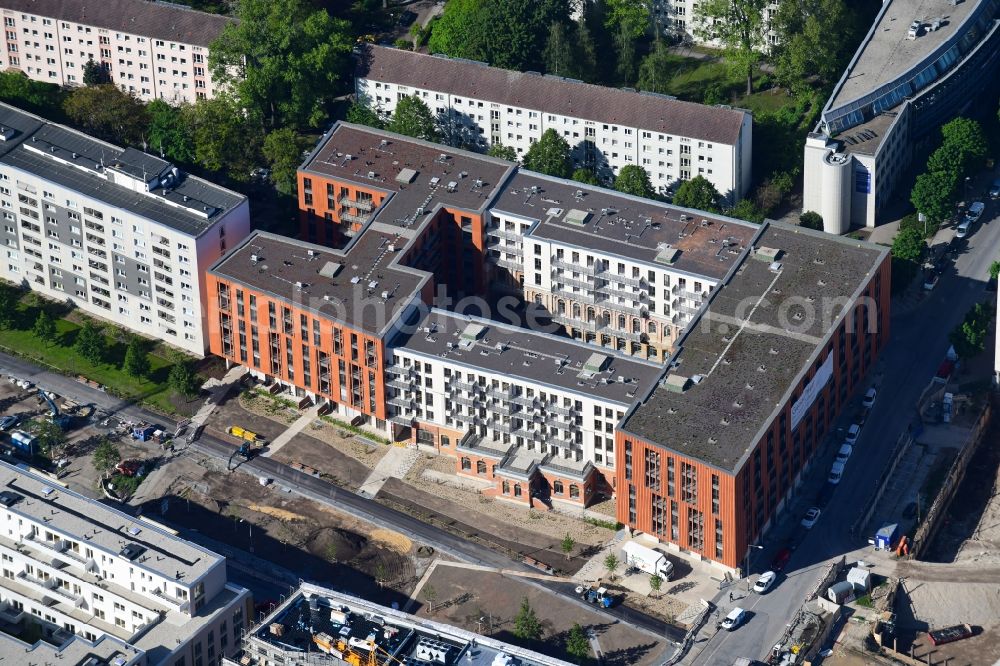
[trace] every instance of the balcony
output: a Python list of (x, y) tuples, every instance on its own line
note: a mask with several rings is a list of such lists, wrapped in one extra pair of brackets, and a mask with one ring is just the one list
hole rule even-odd
[(605, 327), (600, 329), (599, 328), (599, 333), (623, 339), (629, 340), (633, 342), (642, 342), (643, 340), (644, 334), (627, 331), (618, 329), (614, 329), (610, 327)]
[(649, 314), (648, 310), (644, 307), (637, 307), (615, 302), (608, 298), (600, 301), (601, 305), (613, 311), (632, 315), (638, 317), (646, 318)]
[[(559, 271), (553, 271), (552, 280), (554, 284), (563, 285), (574, 285), (586, 290), (591, 291), (594, 289), (593, 283), (581, 278), (575, 278)], [(584, 278), (591, 277), (589, 276), (584, 276)]]
[(492, 237), (496, 237), (511, 240), (515, 240), (520, 242), (523, 238), (523, 236), (520, 232), (497, 228), (487, 228), (487, 236)]
[(569, 262), (562, 259), (554, 259), (550, 262), (553, 266), (584, 274), (589, 275), (595, 275), (603, 270), (599, 268), (597, 264), (585, 265)]
[(630, 277), (620, 274), (612, 274), (604, 270), (601, 275), (601, 279), (610, 282), (616, 282), (631, 286), (638, 288), (647, 286), (646, 279)]
[(415, 409), (416, 403), (414, 399), (399, 395), (391, 397), (388, 401), (388, 404), (410, 410)]
[(696, 301), (700, 301), (704, 299), (707, 293), (703, 292), (697, 292), (691, 291), (681, 288), (677, 285), (672, 288), (672, 292), (680, 297)]
[(591, 332), (596, 332), (598, 328), (597, 323), (592, 321), (585, 321), (559, 315), (551, 317), (552, 321), (564, 326)]
[(553, 293), (573, 301), (595, 304), (599, 301), (594, 294), (585, 292), (576, 292), (568, 290), (568, 289), (554, 288)]
[(370, 216), (367, 214), (359, 214), (349, 213), (347, 208), (342, 208), (338, 211), (338, 215), (342, 221), (360, 224), (363, 224), (367, 222)]
[(346, 196), (339, 199), (339, 204), (344, 207), (363, 211), (370, 212), (374, 209), (374, 203), (371, 199), (355, 201)]
[[(408, 381), (396, 378), (398, 379), (392, 379), (386, 382), (387, 386), (400, 391), (410, 391), (415, 389), (414, 384)], [(328, 376), (329, 374), (327, 371), (326, 375), (320, 375), (323, 376)]]
[(700, 307), (693, 307), (683, 304), (678, 304), (674, 306), (674, 309), (679, 311), (682, 313), (693, 316), (699, 312)]
[(151, 591), (154, 596), (167, 602), (178, 610), (183, 612), (186, 611), (189, 604), (188, 600), (182, 599), (165, 594), (162, 589), (158, 587), (151, 590)]

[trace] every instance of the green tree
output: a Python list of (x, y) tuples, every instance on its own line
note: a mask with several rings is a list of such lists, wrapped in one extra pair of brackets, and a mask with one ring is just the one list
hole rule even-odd
[(191, 129), (187, 123), (184, 113), (180, 107), (171, 105), (160, 99), (156, 99), (146, 104), (146, 111), (149, 121), (147, 132), (148, 151), (153, 152), (158, 152), (164, 157), (172, 161), (190, 164), (194, 162), (196, 157), (194, 144), (191, 134)]
[(659, 40), (650, 53), (644, 57), (640, 63), (637, 86), (641, 90), (665, 94), (670, 93), (670, 84), (674, 72), (671, 71), (674, 66), (674, 60), (665, 42)]
[(823, 230), (823, 220), (820, 214), (813, 211), (805, 211), (800, 216), (800, 226), (810, 229), (821, 231)]
[(57, 330), (55, 322), (51, 316), (44, 310), (40, 310), (35, 320), (32, 330), (32, 334), (39, 340), (49, 345), (55, 342)]
[(614, 189), (620, 192), (644, 198), (652, 198), (656, 195), (647, 172), (642, 166), (630, 164), (621, 168), (618, 175), (615, 180)]
[(0, 281), (0, 327), (5, 329), (11, 327), (14, 323), (21, 294), (20, 290), (14, 285), (5, 281)]
[(966, 315), (962, 323), (950, 333), (949, 340), (960, 358), (967, 360), (973, 358), (984, 350), (990, 327), (996, 313), (991, 304), (977, 303)]
[(326, 117), (328, 104), (333, 101), (350, 72), (349, 59), (355, 42), (350, 25), (346, 20), (335, 18), (325, 9), (308, 0), (241, 0), (237, 5), (237, 22), (229, 23), (210, 47), (209, 64), (215, 81), (230, 86), (239, 102), (239, 106), (265, 122), (268, 128), (296, 125), (319, 125)]
[(262, 152), (270, 167), (272, 180), (277, 190), (283, 194), (294, 195), (296, 191), (297, 175), (297, 170), (302, 160), (302, 153), (306, 146), (306, 141), (294, 130), (290, 128), (281, 128), (273, 131), (266, 136), (263, 143)]
[(60, 86), (53, 84), (38, 82), (28, 78), (24, 73), (16, 71), (0, 72), (0, 100), (28, 110), (44, 114), (52, 118), (54, 109), (61, 109), (64, 94)]
[(583, 629), (579, 623), (574, 623), (566, 639), (566, 650), (567, 654), (575, 659), (577, 663), (583, 663), (590, 657), (591, 651), (590, 643)]
[(545, 131), (538, 141), (531, 145), (523, 160), (523, 165), (527, 169), (562, 178), (568, 178), (572, 173), (572, 163), (570, 155), (570, 148), (565, 139), (554, 130), (550, 128)]
[(501, 143), (497, 142), (492, 144), (491, 144), (487, 152), (487, 155), (512, 162), (518, 162), (517, 151), (512, 147), (505, 146)]
[(631, 40), (635, 41), (643, 37), (650, 25), (652, 10), (652, 3), (648, 0), (605, 0), (606, 8), (605, 26), (611, 30), (619, 30)]
[(148, 123), (145, 105), (135, 95), (124, 92), (113, 84), (101, 84), (97, 85), (75, 88), (66, 98), (63, 104), (63, 110), (71, 120), (87, 132), (115, 143), (136, 145), (142, 142)]
[(542, 635), (542, 628), (541, 623), (538, 618), (527, 597), (523, 597), (520, 608), (515, 618), (514, 635), (523, 641), (539, 641)]
[(251, 170), (257, 165), (262, 140), (258, 123), (253, 122), (242, 112), (232, 98), (223, 94), (209, 99), (199, 100), (194, 104), (183, 108), (182, 114), (191, 132), (196, 161), (208, 170), (226, 175), (236, 181), (247, 181)]
[(349, 122), (366, 126), (378, 129), (384, 129), (384, 123), (375, 110), (368, 106), (358, 101), (352, 101), (347, 110), (345, 119)]
[(659, 575), (655, 574), (650, 576), (649, 582), (651, 591), (654, 595), (659, 593), (662, 586), (663, 580)]
[(98, 63), (91, 58), (85, 63), (83, 73), (83, 83), (87, 86), (91, 86), (111, 83), (111, 76), (108, 67), (103, 63)]
[[(778, 43), (771, 54), (777, 80), (795, 92), (809, 92), (817, 87), (831, 83), (839, 77), (853, 51), (853, 46), (857, 41), (857, 25), (843, 0), (785, 0), (780, 2), (771, 22), (771, 27), (778, 36)], [(830, 34), (838, 34), (838, 39), (829, 39)]]
[(768, 23), (763, 15), (769, 0), (703, 0), (697, 7), (694, 14), (696, 36), (705, 41), (718, 40), (723, 49), (725, 60), (732, 70), (746, 76), (746, 95), (753, 94), (753, 73), (767, 45)]
[(727, 213), (732, 217), (754, 223), (759, 224), (763, 222), (766, 216), (752, 200), (744, 198), (739, 200), (737, 204)]
[(81, 328), (78, 333), (74, 344), (74, 348), (81, 357), (95, 365), (103, 362), (106, 352), (106, 340), (102, 329), (90, 321), (86, 321)]
[(962, 158), (962, 171), (967, 172), (971, 170), (976, 162), (985, 159), (989, 146), (989, 141), (980, 123), (967, 118), (958, 117), (942, 126), (943, 145), (952, 147), (958, 151)]
[(66, 434), (61, 427), (50, 420), (46, 419), (34, 419), (27, 424), (25, 428), (28, 432), (36, 438), (37, 450), (41, 455), (52, 457), (58, 454), (61, 448), (66, 442), (67, 439)]
[(132, 336), (127, 345), (122, 368), (125, 373), (131, 377), (141, 379), (147, 379), (151, 366), (145, 342), (136, 336)]
[[(574, 50), (575, 56), (576, 70), (582, 79), (588, 82), (593, 83), (600, 81), (600, 73), (596, 49), (596, 43), (587, 22), (582, 19), (577, 25), (575, 46)], [(584, 10), (585, 14), (589, 7), (585, 6)]]
[(92, 461), (94, 468), (103, 475), (113, 469), (122, 459), (119, 449), (108, 439), (102, 438), (95, 449), (93, 454)]
[(425, 584), (421, 591), (422, 595), (428, 604), (428, 611), (433, 614), (434, 608), (434, 604), (437, 597), (437, 590), (430, 584)]
[(440, 138), (434, 117), (430, 109), (421, 99), (414, 95), (405, 97), (398, 102), (391, 119), (387, 125), (388, 130), (412, 137), (432, 141), (436, 141)]
[(546, 73), (566, 77), (574, 77), (576, 72), (572, 37), (568, 25), (562, 21), (553, 21), (551, 25), (543, 56)]
[(674, 205), (710, 212), (718, 212), (720, 208), (722, 197), (711, 182), (699, 175), (692, 179), (683, 182), (677, 189), (673, 199)]
[(631, 36), (626, 26), (622, 24), (614, 35), (614, 39), (615, 51), (617, 55), (616, 66), (616, 72), (619, 79), (623, 85), (629, 85), (634, 81), (636, 68), (636, 60), (637, 56), (635, 40)]
[(560, 543), (560, 547), (564, 554), (567, 560), (569, 560), (572, 551), (574, 547), (576, 542), (568, 532)]
[(997, 281), (1000, 274), (1000, 261), (993, 261), (989, 267), (989, 276), (992, 281)]
[(168, 377), (168, 384), (173, 391), (178, 395), (188, 398), (198, 395), (198, 379), (191, 366), (184, 358), (178, 356), (171, 367)]
[(900, 260), (918, 263), (922, 257), (926, 246), (924, 238), (921, 232), (914, 228), (907, 228), (900, 231), (895, 238), (892, 245), (891, 252), (892, 256)]
[(614, 579), (616, 571), (620, 564), (620, 561), (614, 553), (609, 553), (604, 560), (604, 565), (612, 580)]
[(910, 200), (918, 212), (924, 214), (936, 225), (947, 219), (951, 214), (954, 191), (954, 181), (943, 171), (932, 171), (918, 175), (911, 191)]
[(581, 167), (574, 170), (571, 176), (572, 180), (591, 185), (600, 185), (600, 182), (593, 170), (585, 167)]

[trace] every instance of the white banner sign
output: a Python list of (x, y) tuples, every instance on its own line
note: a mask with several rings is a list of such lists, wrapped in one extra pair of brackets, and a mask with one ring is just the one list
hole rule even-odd
[(806, 386), (802, 394), (797, 401), (793, 403), (791, 410), (791, 429), (794, 430), (815, 401), (819, 393), (826, 385), (832, 377), (832, 367), (834, 354), (830, 353), (813, 378)]

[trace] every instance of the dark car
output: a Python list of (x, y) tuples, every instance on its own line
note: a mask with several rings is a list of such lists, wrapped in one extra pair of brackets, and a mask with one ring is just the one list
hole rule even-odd
[(17, 425), (20, 421), (20, 417), (16, 415), (9, 415), (3, 417), (0, 421), (0, 431), (5, 431)]
[(771, 569), (778, 572), (782, 572), (787, 565), (792, 555), (792, 551), (789, 548), (785, 547), (778, 552), (771, 563)]

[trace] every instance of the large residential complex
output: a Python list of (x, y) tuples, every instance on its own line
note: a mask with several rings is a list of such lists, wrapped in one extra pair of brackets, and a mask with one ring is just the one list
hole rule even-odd
[(364, 47), (360, 54), (355, 88), (358, 99), (388, 118), (402, 97), (416, 95), (435, 113), (448, 144), (482, 151), (497, 143), (514, 148), (521, 157), (547, 129), (554, 129), (570, 145), (575, 166), (592, 168), (603, 181), (610, 183), (622, 166), (641, 165), (649, 174), (653, 186), (661, 191), (670, 191), (680, 182), (701, 175), (733, 202), (745, 193), (751, 184), (752, 118), (748, 111), (680, 101), (667, 96), (597, 86), (563, 78), (503, 70), (475, 62), (372, 45)]
[(207, 346), (204, 316), (203, 273), (218, 257), (249, 234), (249, 204), (243, 196), (184, 173), (161, 159), (131, 148), (122, 149), (0, 103), (0, 214), (3, 218), (0, 277), (24, 285), (47, 297), (69, 301), (84, 311), (200, 356)]
[(0, 660), (14, 664), (43, 663), (187, 666), (211, 666), (238, 650), (245, 627), (252, 618), (253, 606), (249, 590), (227, 583), (226, 559), (184, 540), (160, 525), (122, 513), (71, 491), (43, 476), (0, 462), (0, 554), (3, 566), (0, 581), (0, 614), (3, 620), (0, 636)]
[(850, 393), (859, 385), (887, 338), (888, 255), (882, 248), (772, 223), (758, 226), (528, 172), (501, 160), (341, 122), (330, 130), (299, 170), (304, 242), (257, 232), (212, 266), (207, 277), (211, 350), (260, 378), (386, 436), (454, 457), (457, 473), (492, 481), (490, 494), (513, 502), (590, 504), (599, 496), (618, 495), (619, 519), (690, 554), (736, 569), (750, 544), (766, 530)]
[[(683, 39), (714, 47), (720, 47), (718, 39), (702, 40), (696, 33), (697, 22), (696, 18), (697, 0), (652, 0), (651, 5), (655, 20), (664, 34), (677, 36)], [(778, 7), (777, 1), (771, 0), (764, 9), (765, 24), (769, 27), (770, 23), (771, 19)], [(778, 34), (773, 30), (769, 28), (767, 38), (768, 45), (772, 46), (778, 44)]]
[(238, 655), (223, 660), (224, 666), (313, 666), (317, 664), (396, 664), (417, 666), (467, 664), (471, 666), (570, 666), (566, 662), (479, 634), (429, 619), (421, 618), (346, 594), (304, 582), (300, 587), (267, 616), (253, 631), (247, 634)]
[[(803, 209), (821, 214), (826, 232), (843, 233), (852, 226), (876, 226), (887, 206), (902, 194), (898, 190), (914, 156), (936, 146), (941, 124), (974, 108), (977, 98), (994, 102), (1000, 85), (1000, 4), (995, 0), (976, 0), (944, 4), (933, 10), (920, 0), (889, 0), (883, 4), (874, 24), (831, 95), (814, 132), (808, 137), (805, 148)], [(913, 22), (921, 27), (911, 32)]]
[(840, 412), (863, 383), (889, 338), (890, 267), (888, 249), (791, 227), (766, 224), (742, 258), (736, 271), (716, 290), (698, 321), (683, 336), (663, 378), (652, 393), (643, 397), (619, 425), (616, 443), (617, 511), (618, 520), (668, 543), (671, 547), (733, 568), (741, 566), (749, 549), (770, 527)]
[(213, 96), (217, 89), (208, 68), (209, 45), (233, 19), (192, 10), (182, 5), (144, 0), (104, 0), (98, 3), (81, 0), (0, 0), (0, 13), (3, 19), (2, 48), (3, 68), (21, 71), (34, 80), (63, 85), (83, 85), (84, 67), (90, 59), (104, 66), (115, 84), (145, 100), (162, 99), (171, 103), (191, 102)]

